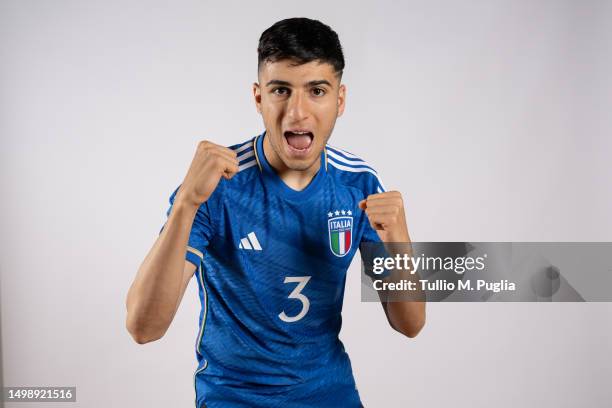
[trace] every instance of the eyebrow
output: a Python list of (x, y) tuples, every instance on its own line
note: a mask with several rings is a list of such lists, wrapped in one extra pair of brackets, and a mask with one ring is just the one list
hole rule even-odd
[[(327, 85), (331, 87), (332, 87), (331, 83), (329, 81), (322, 79), (324, 80), (316, 80), (310, 81), (305, 85), (309, 87), (320, 85)], [(273, 79), (269, 81), (266, 85), (267, 86), (275, 85), (288, 86), (292, 86), (291, 82), (286, 81)]]

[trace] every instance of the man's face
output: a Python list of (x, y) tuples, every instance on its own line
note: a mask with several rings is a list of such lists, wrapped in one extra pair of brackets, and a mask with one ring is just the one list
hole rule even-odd
[(272, 148), (275, 157), (270, 158), (273, 164), (283, 165), (289, 169), (303, 171), (317, 165), (322, 151), (333, 130), (337, 117), (341, 116), (344, 110), (345, 98), (345, 86), (340, 84), (340, 79), (336, 76), (332, 64), (315, 61), (300, 65), (291, 60), (279, 60), (281, 61), (263, 63), (259, 72), (259, 83), (254, 83), (253, 88), (257, 109), (262, 116), (267, 130), (266, 137)]

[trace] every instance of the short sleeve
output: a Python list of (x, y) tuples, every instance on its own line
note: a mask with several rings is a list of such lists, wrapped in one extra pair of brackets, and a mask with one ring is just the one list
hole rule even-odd
[[(375, 194), (385, 192), (385, 189), (377, 175), (373, 175), (369, 173), (365, 173), (365, 177), (363, 188), (364, 198), (372, 194)], [(369, 222), (367, 222), (360, 242), (375, 242), (377, 243), (382, 242), (376, 231), (371, 226)]]
[[(389, 256), (386, 251), (384, 245), (367, 245), (371, 243), (383, 243), (378, 234), (367, 221), (365, 224), (364, 231), (361, 238), (360, 247), (362, 262), (368, 265), (373, 265), (373, 260), (378, 257), (385, 257)], [(385, 192), (385, 190), (380, 180), (377, 175), (372, 175), (368, 173), (365, 178), (363, 188), (364, 198), (370, 195)], [(366, 275), (376, 279), (384, 278), (390, 275), (390, 271), (385, 269), (382, 273), (375, 274), (369, 267), (365, 272)]]
[[(187, 261), (192, 262), (197, 268), (203, 259), (203, 258), (212, 235), (212, 227), (209, 207), (207, 202), (204, 202), (199, 208), (195, 216), (190, 233), (185, 257)], [(170, 205), (166, 213), (168, 218), (170, 215), (173, 207), (174, 201), (178, 188), (172, 193), (169, 199)], [(161, 231), (163, 231), (163, 225)]]
[(382, 242), (379, 236), (376, 231), (372, 228), (369, 222), (368, 222), (365, 227), (364, 232), (362, 236), (361, 242), (374, 242), (378, 243)]

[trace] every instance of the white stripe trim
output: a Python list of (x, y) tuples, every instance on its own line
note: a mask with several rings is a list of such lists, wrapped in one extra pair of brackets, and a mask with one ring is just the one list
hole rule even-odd
[(208, 361), (206, 360), (205, 359), (205, 364), (199, 369), (194, 373), (194, 382), (195, 400), (195, 408), (200, 408), (197, 404), (197, 391), (196, 380), (197, 374), (206, 369), (208, 365)]
[(364, 166), (372, 167), (366, 162), (360, 159), (359, 161), (356, 160), (352, 161), (342, 157), (330, 150), (328, 150), (328, 155), (332, 158), (343, 163), (355, 165), (366, 165)]
[(382, 188), (386, 190), (386, 189), (378, 176), (376, 172), (369, 168), (353, 168), (346, 166), (344, 166), (330, 159), (329, 164), (338, 169), (350, 172), (357, 172), (355, 173), (364, 172), (368, 172), (372, 174), (376, 177), (378, 182), (382, 187)]
[[(208, 297), (206, 287), (204, 283), (203, 277), (202, 262), (201, 262), (198, 268), (201, 286), (202, 286), (204, 297), (204, 314), (202, 324), (200, 328), (200, 332), (198, 337), (197, 346), (197, 353), (203, 356), (200, 348), (201, 342), (203, 335), (207, 317), (208, 309), (208, 303), (207, 305)], [(206, 359), (206, 366), (208, 363)]]
[[(203, 280), (202, 263), (201, 261), (198, 270), (199, 276), (202, 290), (204, 295), (203, 316), (202, 323), (199, 330), (196, 347), (196, 351), (199, 355), (203, 357), (200, 348), (201, 343), (207, 318), (208, 310), (208, 297), (206, 287)], [(204, 371), (208, 366), (208, 361), (206, 358), (202, 367), (195, 371), (194, 378), (195, 404), (197, 408), (197, 393), (196, 378), (198, 373)]]
[(257, 165), (257, 161), (254, 159), (248, 162), (243, 164), (238, 167), (238, 170), (239, 172), (246, 169), (254, 166)]
[(328, 144), (327, 146), (331, 148), (339, 151), (343, 153), (349, 157), (358, 159), (362, 160), (364, 160), (359, 157), (351, 153), (337, 147), (333, 146), (332, 146)]
[(247, 249), (252, 249), (252, 247), (248, 239), (246, 238), (242, 238), (241, 241), (242, 248)]
[(326, 149), (331, 159), (330, 161), (338, 160), (342, 163), (354, 165), (365, 165), (371, 168), (374, 173), (375, 174), (380, 185), (385, 191), (386, 188), (379, 177), (377, 172), (373, 168), (371, 165), (359, 157), (353, 154), (333, 146), (327, 145), (327, 146), (337, 150), (345, 154), (350, 157), (354, 158), (359, 160), (353, 160), (355, 161), (348, 160), (328, 149)]
[(254, 232), (250, 232), (247, 236), (249, 239), (254, 249), (260, 251), (262, 250), (262, 248)]
[(203, 260), (204, 256), (202, 252), (190, 246), (187, 246), (186, 250), (196, 255), (201, 259)]
[(237, 161), (239, 162), (247, 158), (254, 156), (254, 150), (252, 150), (239, 156), (237, 156)]
[(237, 148), (231, 149), (238, 154), (239, 153), (253, 146), (253, 141), (251, 141)]

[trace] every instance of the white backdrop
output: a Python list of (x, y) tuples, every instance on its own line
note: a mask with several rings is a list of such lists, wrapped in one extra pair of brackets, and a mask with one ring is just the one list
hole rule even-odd
[[(1, 154), (0, 252), (3, 374), (5, 386), (77, 385), (77, 407), (193, 407), (193, 377), (199, 306), (196, 281), (192, 281), (170, 330), (162, 340), (142, 346), (134, 343), (125, 329), (125, 295), (138, 267), (164, 222), (170, 193), (181, 182), (200, 138), (231, 145), (261, 132), (263, 124), (252, 103), (251, 85), (256, 79), (256, 45), (262, 31), (278, 20), (299, 15), (320, 19), (338, 32), (346, 54), (347, 111), (337, 123), (331, 143), (360, 155), (377, 168), (388, 188), (403, 191), (413, 241), (612, 241), (611, 103), (612, 99), (612, 3), (608, 1), (516, 1), (370, 2), (311, 2), (97, 1), (51, 1), (1, 0), (0, 5), (0, 116)], [(415, 340), (392, 332), (379, 305), (360, 302), (358, 258), (349, 271), (341, 337), (352, 360), (359, 389), (366, 407), (542, 407), (609, 406), (612, 396), (612, 304), (429, 304), (427, 326)]]

